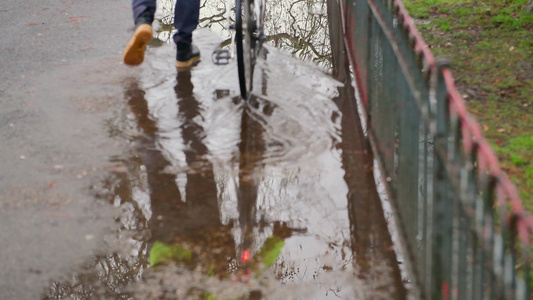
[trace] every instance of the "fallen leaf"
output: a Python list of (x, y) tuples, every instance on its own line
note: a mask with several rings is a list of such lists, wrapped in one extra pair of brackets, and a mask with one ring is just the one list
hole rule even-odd
[(119, 165), (115, 166), (107, 167), (106, 169), (117, 172), (121, 173), (125, 173), (127, 172), (127, 168), (124, 166)]

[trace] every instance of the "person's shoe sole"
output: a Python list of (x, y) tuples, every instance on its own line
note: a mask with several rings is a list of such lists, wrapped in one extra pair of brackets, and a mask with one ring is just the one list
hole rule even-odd
[(193, 57), (186, 61), (176, 61), (175, 65), (179, 68), (187, 68), (192, 66), (197, 62), (200, 60), (200, 55)]
[(147, 45), (150, 41), (152, 37), (152, 27), (147, 24), (141, 24), (136, 30), (125, 49), (123, 59), (124, 63), (130, 65), (138, 65), (142, 63), (144, 59), (145, 50)]

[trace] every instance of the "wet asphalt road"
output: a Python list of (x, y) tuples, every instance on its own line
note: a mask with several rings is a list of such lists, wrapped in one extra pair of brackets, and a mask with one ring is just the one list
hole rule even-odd
[(38, 299), (52, 279), (60, 278), (89, 256), (102, 249), (102, 234), (114, 226), (111, 210), (96, 204), (89, 191), (90, 178), (109, 166), (109, 157), (118, 152), (116, 143), (108, 138), (102, 126), (116, 102), (116, 96), (122, 92), (119, 83), (129, 70), (121, 68), (120, 57), (127, 30), (131, 27), (129, 1), (36, 1), (26, 2), (6, 0), (0, 3), (0, 148), (0, 299)]
[[(29, 5), (7, 0), (0, 4), (1, 41), (0, 46), (0, 277), (0, 299), (27, 299), (85, 297), (86, 293), (109, 299), (130, 296), (136, 299), (161, 298), (166, 292), (206, 281), (206, 290), (223, 290), (227, 284), (235, 288), (234, 281), (212, 282), (197, 270), (214, 260), (214, 269), (227, 274), (228, 265), (219, 256), (233, 257), (245, 248), (256, 251), (270, 234), (285, 238), (286, 245), (279, 262), (270, 273), (271, 280), (246, 284), (261, 290), (266, 299), (294, 298), (343, 295), (345, 299), (404, 299), (404, 291), (372, 177), (372, 159), (357, 120), (351, 85), (337, 82), (316, 67), (295, 60), (273, 48), (259, 69), (255, 100), (246, 106), (237, 96), (235, 65), (216, 67), (207, 58), (220, 39), (215, 28), (201, 31), (195, 36), (204, 56), (199, 66), (187, 73), (177, 73), (172, 65), (173, 45), (154, 43), (144, 66), (132, 68), (121, 65), (122, 50), (131, 33), (130, 1), (41, 1)], [(147, 265), (149, 247), (155, 240), (206, 248), (205, 240), (214, 242), (207, 254), (200, 250), (197, 269), (187, 271), (171, 269), (139, 279)], [(341, 81), (347, 77), (343, 68), (334, 72)], [(274, 44), (283, 46), (283, 41), (274, 40)], [(164, 41), (165, 32), (157, 33)]]

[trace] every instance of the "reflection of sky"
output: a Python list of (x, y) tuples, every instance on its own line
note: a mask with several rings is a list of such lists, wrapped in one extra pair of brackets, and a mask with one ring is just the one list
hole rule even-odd
[[(270, 43), (281, 49), (288, 51), (300, 59), (313, 60), (321, 66), (328, 67), (331, 50), (329, 40), (326, 0), (307, 0), (303, 1), (289, 0), (268, 0), (265, 18), (265, 33)], [(234, 17), (233, 13), (234, 1), (222, 0), (205, 0), (201, 2), (199, 28), (208, 28), (215, 33), (223, 40), (228, 40), (232, 34), (228, 30), (229, 24), (233, 22)], [(155, 18), (163, 24), (172, 24), (174, 0), (157, 0), (158, 6)], [(156, 38), (166, 42), (172, 42), (171, 35), (175, 32), (164, 26), (156, 31)]]
[[(306, 234), (293, 236), (288, 238), (279, 260), (284, 262), (275, 266), (272, 271), (277, 274), (292, 274), (283, 277), (284, 281), (313, 279), (319, 283), (321, 278), (315, 278), (325, 264), (334, 267), (351, 266), (350, 234), (347, 207), (347, 197), (348, 189), (344, 179), (345, 172), (342, 167), (341, 151), (335, 148), (340, 139), (340, 120), (332, 117), (340, 114), (331, 100), (337, 93), (337, 83), (322, 73), (317, 67), (292, 60), (276, 51), (271, 51), (267, 60), (261, 66), (267, 79), (266, 83), (269, 102), (278, 106), (269, 117), (262, 115), (266, 144), (270, 144), (268, 140), (274, 140), (283, 146), (272, 151), (267, 148), (265, 152), (267, 164), (261, 171), (258, 201), (258, 216), (271, 222), (278, 221), (286, 222), (290, 228), (301, 228), (306, 230)], [(255, 247), (259, 248), (262, 242), (260, 239)], [(262, 236), (267, 237), (269, 232)]]
[[(278, 264), (272, 268), (273, 274), (292, 273), (282, 281), (314, 279), (324, 265), (351, 270), (350, 232), (347, 208), (347, 186), (345, 182), (340, 150), (335, 147), (340, 140), (339, 112), (331, 99), (337, 92), (337, 83), (322, 72), (320, 68), (291, 58), (270, 47), (268, 59), (257, 66), (257, 74), (261, 75), (268, 96), (259, 97), (260, 109), (252, 112), (264, 128), (263, 138), (266, 145), (274, 144), (263, 152), (263, 165), (258, 165), (253, 179), (258, 189), (255, 219), (265, 221), (269, 225), (261, 229), (255, 228), (254, 251), (258, 251), (266, 239), (272, 234), (274, 222), (284, 222), (291, 228), (302, 229), (302, 232), (287, 239)], [(199, 105), (199, 114), (194, 120), (202, 129), (203, 134), (202, 141), (209, 150), (207, 157), (212, 165), (218, 192), (221, 219), (223, 223), (238, 222), (237, 196), (238, 182), (238, 145), (240, 137), (242, 108), (230, 96), (215, 100), (213, 90), (230, 89), (230, 95), (236, 95), (235, 87), (236, 71), (232, 65), (212, 68), (211, 62), (207, 61), (194, 68), (191, 77), (195, 98)], [(183, 190), (186, 170), (185, 151), (189, 150), (182, 137), (183, 120), (180, 120), (176, 96), (174, 92), (175, 80), (175, 69), (164, 62), (168, 60), (166, 54), (160, 53), (151, 59), (147, 72), (158, 72), (157, 76), (143, 76), (142, 86), (152, 119), (156, 121), (158, 129), (156, 144), (177, 173), (177, 185)], [(199, 31), (196, 38), (201, 49), (211, 47), (214, 40), (203, 37), (212, 35), (204, 31)], [(273, 105), (272, 113), (264, 115), (261, 110), (262, 105)], [(236, 243), (241, 240), (238, 228), (234, 231)], [(154, 51), (171, 51), (169, 46)]]
[[(255, 228), (253, 250), (257, 251), (272, 233), (273, 222), (286, 222), (289, 228), (303, 229), (285, 240), (285, 245), (278, 261), (265, 276), (279, 278), (283, 283), (310, 282), (320, 295), (336, 285), (348, 291), (356, 279), (352, 278), (352, 255), (347, 205), (348, 188), (344, 180), (345, 172), (342, 167), (341, 152), (337, 146), (340, 141), (340, 113), (331, 99), (337, 95), (337, 83), (316, 66), (293, 59), (269, 46), (268, 61), (260, 61), (256, 71), (267, 93), (258, 99), (260, 104), (275, 107), (267, 117), (261, 110), (252, 110), (265, 130), (263, 138), (268, 146), (263, 155), (263, 165), (259, 166), (254, 177), (258, 190), (255, 219), (269, 224), (263, 228)], [(202, 128), (202, 141), (208, 150), (206, 157), (212, 165), (218, 197), (221, 221), (226, 225), (238, 222), (237, 198), (239, 182), (238, 146), (240, 138), (242, 107), (231, 98), (237, 94), (237, 72), (234, 64), (213, 67), (209, 57), (210, 52), (228, 33), (223, 29), (227, 24), (223, 17), (209, 18), (225, 11), (226, 0), (210, 0), (202, 2), (201, 27), (210, 27), (210, 32), (198, 30), (194, 40), (202, 50), (202, 62), (192, 70), (191, 80), (194, 87), (194, 97), (199, 105), (199, 114), (193, 121)], [(179, 101), (174, 90), (176, 83), (176, 70), (173, 64), (175, 50), (171, 47), (148, 48), (147, 59), (143, 65), (139, 83), (148, 107), (149, 118), (157, 123), (156, 141), (148, 146), (162, 153), (171, 166), (159, 172), (176, 174), (176, 183), (183, 201), (187, 201), (186, 192), (188, 166), (185, 153), (192, 149), (184, 142), (183, 131), (184, 118), (179, 111)], [(140, 260), (146, 265), (147, 256), (148, 220), (159, 217), (153, 214), (150, 199), (151, 195), (145, 163), (137, 157), (128, 162), (128, 179), (132, 203), (115, 195), (114, 204), (122, 210), (120, 221), (123, 227), (116, 240), (107, 240), (111, 244), (121, 246), (128, 244), (127, 250), (131, 255), (124, 258), (132, 266), (137, 266)], [(303, 38), (315, 29), (312, 39), (317, 45), (324, 43), (328, 46), (323, 1), (300, 1), (270, 0), (267, 33), (273, 35), (284, 32)], [(170, 23), (174, 4), (172, 0), (160, 0), (157, 15), (165, 23)], [(135, 114), (130, 114), (123, 120), (125, 131), (139, 131)], [(104, 268), (99, 264), (96, 268), (104, 274), (129, 270), (119, 266)], [(157, 38), (170, 42), (170, 31), (159, 31)], [(216, 90), (228, 92), (229, 96), (218, 98), (213, 95)], [(237, 244), (241, 239), (239, 229), (235, 226), (234, 237)], [(291, 45), (288, 41), (277, 45), (285, 49)], [(138, 271), (134, 276), (140, 276), (145, 265), (140, 265)], [(324, 267), (332, 267), (334, 271), (324, 272)]]
[(279, 48), (289, 51), (301, 59), (310, 59), (321, 65), (327, 61), (327, 57), (331, 51), (329, 39), (326, 0), (289, 1), (285, 0), (267, 0), (267, 14), (265, 20), (265, 30), (268, 36), (283, 36), (285, 38), (271, 42)]
[(327, 151), (313, 160), (313, 166), (301, 165), (297, 168), (265, 167), (259, 191), (258, 214), (263, 216), (268, 222), (279, 221), (287, 222), (290, 228), (305, 228), (307, 233), (301, 236), (297, 235), (287, 239), (280, 260), (284, 262), (284, 266), (276, 265), (276, 272), (284, 274), (284, 269), (301, 270), (297, 277), (303, 279), (312, 279), (313, 271), (317, 271), (325, 264), (333, 266), (341, 266), (352, 261), (349, 254), (344, 262), (340, 252), (351, 253), (348, 240), (350, 236), (346, 197), (348, 190), (343, 178), (344, 174), (340, 161), (340, 153), (336, 151)]

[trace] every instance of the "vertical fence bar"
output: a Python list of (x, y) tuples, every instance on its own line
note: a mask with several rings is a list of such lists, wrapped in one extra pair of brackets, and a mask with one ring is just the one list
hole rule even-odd
[(433, 242), (433, 232), (434, 228), (433, 213), (434, 198), (433, 197), (433, 171), (435, 160), (433, 153), (433, 139), (426, 127), (425, 129), (424, 156), (424, 179), (425, 189), (422, 198), (428, 200), (423, 202), (425, 206), (424, 211), (425, 219), (421, 225), (424, 231), (423, 234), (424, 246), (423, 244), (424, 256), (423, 255), (424, 262), (423, 267), (424, 273), (420, 274), (425, 278), (424, 289), (424, 295), (431, 295), (431, 288), (433, 284), (433, 264), (432, 260)]

